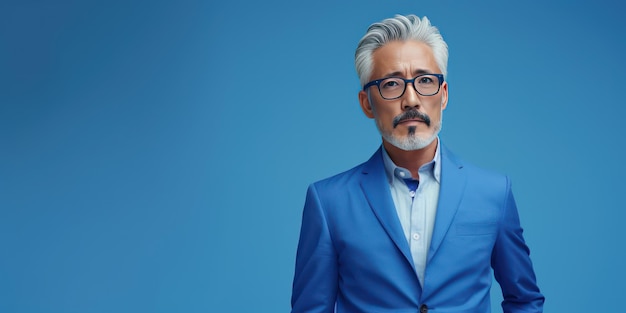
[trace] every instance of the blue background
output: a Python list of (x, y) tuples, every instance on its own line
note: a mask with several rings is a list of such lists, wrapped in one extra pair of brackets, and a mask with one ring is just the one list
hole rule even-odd
[[(0, 312), (288, 312), (301, 209), (308, 184), (349, 168), (367, 159), (381, 142), (373, 122), (361, 113), (357, 99), (359, 84), (352, 64), (355, 46), (370, 24), (398, 13), (427, 15), (440, 29), (450, 48), (449, 72), (450, 96), (441, 137), (445, 144), (468, 161), (510, 175), (540, 285), (547, 298), (546, 312), (621, 312), (626, 268), (623, 222), (626, 217), (621, 193), (625, 191), (624, 141), (626, 108), (623, 98), (626, 49), (624, 7), (611, 1), (420, 1), (180, 1), (75, 1), (3, 1), (0, 5)], [(499, 312), (498, 288), (494, 290), (494, 311)]]

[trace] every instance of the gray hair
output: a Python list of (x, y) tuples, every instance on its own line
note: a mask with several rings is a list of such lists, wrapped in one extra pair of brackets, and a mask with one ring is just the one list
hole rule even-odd
[(372, 55), (375, 50), (392, 41), (401, 41), (414, 40), (422, 42), (431, 47), (437, 64), (443, 75), (447, 76), (448, 47), (441, 35), (436, 27), (431, 25), (427, 17), (420, 18), (414, 15), (397, 15), (393, 18), (389, 18), (377, 23), (372, 24), (360, 41), (356, 50), (355, 57), (355, 67), (362, 87), (370, 80), (373, 69)]

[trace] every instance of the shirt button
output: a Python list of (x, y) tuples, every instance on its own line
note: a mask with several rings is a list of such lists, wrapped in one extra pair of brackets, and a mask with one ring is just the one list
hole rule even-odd
[(405, 173), (403, 172), (399, 172), (399, 174), (401, 177), (405, 177)]
[(420, 237), (419, 233), (414, 233), (412, 237), (414, 240), (419, 240), (420, 238)]
[(419, 312), (422, 313), (428, 313), (429, 309), (428, 311), (428, 306), (426, 304), (422, 304), (420, 307)]
[(416, 192), (412, 190), (410, 191), (409, 192), (410, 197), (414, 197), (416, 193), (414, 193)]

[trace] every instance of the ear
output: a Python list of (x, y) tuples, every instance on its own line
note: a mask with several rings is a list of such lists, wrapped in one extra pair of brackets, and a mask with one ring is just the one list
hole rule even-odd
[(369, 99), (367, 92), (363, 90), (359, 92), (358, 96), (361, 107), (365, 115), (369, 118), (374, 118), (374, 114)]
[(441, 108), (442, 112), (447, 107), (448, 99), (448, 86), (447, 82), (444, 81), (441, 87), (442, 99)]

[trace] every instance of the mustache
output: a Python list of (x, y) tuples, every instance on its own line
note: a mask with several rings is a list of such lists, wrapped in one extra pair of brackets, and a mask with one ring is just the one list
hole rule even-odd
[(402, 122), (412, 119), (421, 119), (429, 128), (431, 124), (431, 120), (430, 117), (426, 114), (419, 111), (415, 109), (411, 109), (411, 110), (405, 112), (397, 116), (393, 119), (393, 128), (395, 128)]

